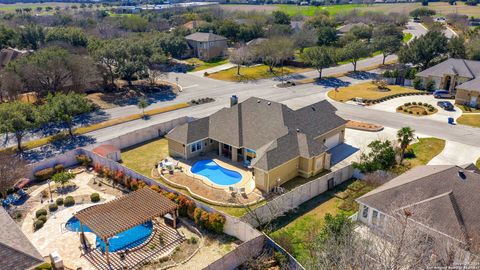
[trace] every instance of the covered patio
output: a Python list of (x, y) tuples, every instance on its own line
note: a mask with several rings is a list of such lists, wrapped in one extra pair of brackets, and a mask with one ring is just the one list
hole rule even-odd
[[(143, 188), (127, 195), (118, 198), (104, 204), (97, 205), (84, 209), (74, 215), (80, 223), (81, 232), (80, 239), (84, 252), (84, 256), (98, 269), (137, 269), (153, 258), (168, 254), (185, 239), (175, 230), (176, 226), (177, 214), (178, 205), (162, 195), (148, 188)], [(152, 221), (153, 225), (152, 232), (144, 242), (131, 248), (114, 252), (109, 252), (109, 240), (120, 233), (150, 221)], [(98, 237), (105, 243), (105, 251), (98, 248), (89, 248), (85, 235), (84, 226), (86, 226)], [(156, 219), (169, 213), (173, 220), (170, 227), (156, 220)]]

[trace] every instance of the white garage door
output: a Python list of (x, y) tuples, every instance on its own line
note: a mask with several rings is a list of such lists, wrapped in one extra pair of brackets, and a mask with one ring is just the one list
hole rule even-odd
[(338, 133), (332, 136), (327, 138), (324, 144), (329, 149), (330, 149), (336, 146), (340, 143), (340, 133)]

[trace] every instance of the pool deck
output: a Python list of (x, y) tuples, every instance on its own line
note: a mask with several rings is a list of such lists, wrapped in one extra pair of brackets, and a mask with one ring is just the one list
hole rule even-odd
[[(255, 183), (252, 172), (244, 168), (242, 162), (234, 162), (212, 153), (202, 156), (196, 157), (189, 160), (168, 158), (174, 164), (182, 168), (182, 172), (175, 170), (173, 174), (164, 171), (162, 178), (168, 183), (176, 187), (186, 189), (196, 198), (213, 204), (225, 206), (241, 206), (247, 204), (254, 204), (264, 199), (262, 192), (255, 187)], [(205, 177), (191, 172), (191, 166), (196, 162), (201, 160), (212, 160), (224, 168), (240, 173), (242, 177), (241, 181), (230, 186), (234, 187), (238, 189), (245, 188), (245, 194), (239, 193), (232, 195), (229, 190), (229, 186), (217, 185)], [(159, 167), (158, 172), (161, 174)]]

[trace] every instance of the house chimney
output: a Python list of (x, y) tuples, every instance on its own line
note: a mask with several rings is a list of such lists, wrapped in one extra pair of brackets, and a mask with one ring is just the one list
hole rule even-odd
[(234, 107), (233, 106), (238, 104), (238, 97), (236, 95), (232, 95), (230, 99), (230, 107)]

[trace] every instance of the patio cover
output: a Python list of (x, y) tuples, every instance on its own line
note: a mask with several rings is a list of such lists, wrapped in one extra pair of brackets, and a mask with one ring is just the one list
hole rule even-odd
[(159, 193), (148, 188), (143, 188), (136, 191), (115, 199), (109, 202), (84, 209), (75, 214), (75, 217), (84, 225), (88, 226), (96, 235), (105, 240), (119, 233), (158, 217), (174, 211), (178, 208), (178, 205)]

